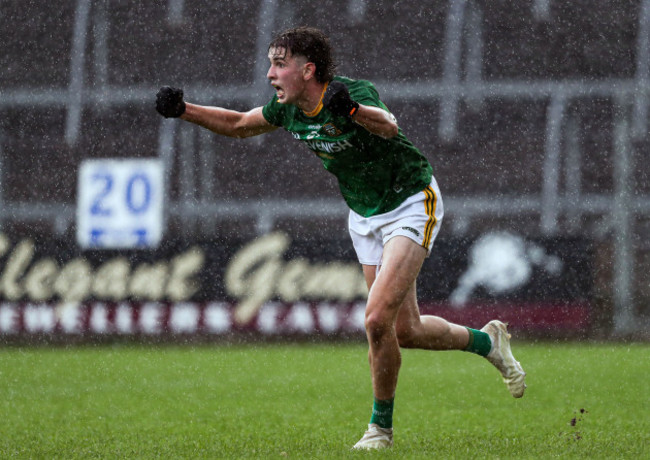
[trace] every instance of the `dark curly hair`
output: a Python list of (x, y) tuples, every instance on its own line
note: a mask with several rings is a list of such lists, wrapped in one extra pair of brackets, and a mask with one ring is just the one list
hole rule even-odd
[(295, 55), (300, 55), (306, 58), (310, 62), (314, 62), (316, 69), (315, 76), (317, 81), (321, 83), (329, 82), (333, 79), (336, 68), (333, 57), (333, 51), (329, 39), (321, 30), (311, 27), (302, 26), (300, 27), (288, 29), (275, 36), (271, 42), (268, 49), (275, 48), (283, 48)]

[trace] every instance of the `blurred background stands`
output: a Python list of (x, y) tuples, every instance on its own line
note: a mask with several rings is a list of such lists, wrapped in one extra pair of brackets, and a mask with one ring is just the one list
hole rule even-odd
[(55, 2), (4, 0), (0, 4), (0, 107), (0, 220), (3, 230), (62, 238), (74, 238), (77, 169), (84, 158), (159, 157), (165, 162), (167, 181), (167, 236), (188, 238), (251, 237), (276, 229), (289, 229), (306, 237), (345, 230), (347, 212), (332, 177), (322, 171), (318, 158), (281, 131), (245, 141), (223, 138), (191, 125), (160, 118), (153, 108), (155, 92), (163, 83), (183, 87), (188, 100), (243, 110), (266, 103), (273, 94), (266, 80), (268, 42), (274, 33), (288, 26), (308, 24), (325, 29), (336, 47), (340, 74), (372, 80), (407, 134), (431, 161), (444, 193), (447, 215), (443, 234), (472, 235), (491, 229), (509, 229), (530, 236), (582, 236), (594, 240), (596, 259), (596, 296), (614, 305), (613, 330), (623, 333), (648, 326), (650, 291), (650, 188), (648, 158), (648, 102), (650, 87), (650, 0), (615, 2), (604, 0), (533, 0), (526, 2), (447, 0), (434, 2), (253, 0), (137, 2), (118, 0)]

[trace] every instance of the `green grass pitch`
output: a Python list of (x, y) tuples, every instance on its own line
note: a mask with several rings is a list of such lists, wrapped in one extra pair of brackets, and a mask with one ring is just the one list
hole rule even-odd
[(497, 371), (479, 356), (458, 352), (404, 351), (395, 411), (395, 447), (389, 452), (354, 452), (349, 449), (364, 432), (371, 410), (371, 392), (365, 345), (359, 343), (340, 345), (329, 344), (181, 346), (114, 346), (55, 348), (0, 348), (0, 458), (368, 458), (650, 458), (650, 346), (646, 344), (560, 344), (515, 342), (512, 349), (527, 371), (528, 392), (520, 401), (511, 398)]

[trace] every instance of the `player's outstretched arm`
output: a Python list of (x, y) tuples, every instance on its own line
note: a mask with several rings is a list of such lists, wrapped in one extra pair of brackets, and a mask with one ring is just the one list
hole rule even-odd
[(333, 81), (328, 85), (323, 98), (323, 105), (328, 109), (338, 115), (350, 117), (353, 121), (362, 126), (367, 130), (372, 133), (385, 138), (390, 138), (398, 135), (398, 127), (395, 118), (388, 112), (380, 108), (357, 103), (351, 99), (349, 91), (344, 83), (337, 81)]
[(173, 117), (182, 119), (204, 127), (214, 132), (225, 136), (241, 138), (253, 136), (272, 131), (277, 127), (266, 121), (262, 113), (263, 108), (259, 107), (247, 112), (240, 112), (223, 108), (203, 106), (183, 101), (183, 91), (179, 89), (170, 87), (162, 87), (157, 94), (156, 105), (157, 111), (166, 118)]
[(223, 108), (203, 106), (187, 103), (185, 112), (181, 118), (204, 127), (216, 133), (230, 137), (243, 138), (259, 135), (275, 130), (277, 127), (267, 122), (262, 113), (262, 107), (258, 107), (246, 112), (240, 112)]

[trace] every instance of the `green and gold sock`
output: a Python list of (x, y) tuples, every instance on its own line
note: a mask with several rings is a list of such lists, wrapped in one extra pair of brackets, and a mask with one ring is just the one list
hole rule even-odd
[(370, 419), (370, 424), (376, 424), (382, 428), (392, 428), (392, 419), (394, 403), (394, 399), (384, 400), (378, 400), (375, 398), (374, 400), (371, 421)]
[(484, 332), (474, 329), (467, 327), (469, 334), (469, 341), (467, 347), (463, 350), (484, 356), (487, 356), (491, 350), (492, 344), (491, 340), (488, 334)]

